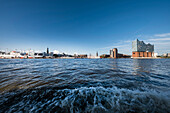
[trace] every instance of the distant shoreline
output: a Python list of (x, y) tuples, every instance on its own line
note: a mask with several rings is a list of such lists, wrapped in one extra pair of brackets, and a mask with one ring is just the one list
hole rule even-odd
[(135, 57), (133, 58), (133, 56), (131, 59), (163, 59), (165, 58), (157, 57)]
[[(1, 59), (115, 59), (113, 58), (0, 58)], [(150, 57), (137, 57), (133, 58), (123, 58), (126, 59), (170, 59), (169, 57), (165, 58), (167, 57), (156, 57), (158, 58), (152, 57), (154, 58)], [(123, 59), (121, 58), (115, 58), (118, 59)]]

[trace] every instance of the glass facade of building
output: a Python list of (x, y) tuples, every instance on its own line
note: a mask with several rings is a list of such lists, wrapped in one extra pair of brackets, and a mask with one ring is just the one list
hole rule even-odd
[(149, 44), (145, 44), (143, 41), (139, 41), (137, 38), (135, 41), (132, 41), (132, 51), (135, 52), (154, 52), (154, 45)]

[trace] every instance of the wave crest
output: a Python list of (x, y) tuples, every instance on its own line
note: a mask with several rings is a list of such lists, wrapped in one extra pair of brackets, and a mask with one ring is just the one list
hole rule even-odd
[(71, 89), (65, 89), (47, 88), (35, 89), (20, 93), (18, 93), (11, 97), (10, 96), (2, 98), (4, 99), (3, 103), (1, 100), (0, 108), (2, 112), (6, 111), (7, 112), (17, 112), (21, 111), (30, 112), (65, 112), (63, 113), (69, 112), (73, 113), (78, 112), (83, 112), (88, 113), (86, 112), (98, 113), (109, 112), (107, 113), (114, 112), (161, 112), (166, 113), (170, 112), (170, 100), (167, 95), (154, 91), (142, 91), (136, 90), (120, 89), (116, 87), (109, 88), (97, 87), (81, 87), (83, 88)]

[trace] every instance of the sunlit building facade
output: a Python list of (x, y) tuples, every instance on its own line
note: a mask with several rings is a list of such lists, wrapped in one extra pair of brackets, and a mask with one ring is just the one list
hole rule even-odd
[(142, 41), (140, 41), (137, 39), (134, 41), (132, 41), (132, 56), (133, 58), (138, 57), (153, 57), (154, 55), (154, 45), (149, 44), (151, 43), (146, 44)]

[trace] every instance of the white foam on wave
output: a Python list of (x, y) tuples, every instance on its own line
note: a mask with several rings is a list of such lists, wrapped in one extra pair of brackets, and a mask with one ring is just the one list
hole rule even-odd
[(73, 113), (77, 112), (78, 113), (83, 112), (87, 113), (88, 112), (94, 113), (99, 112), (97, 113), (109, 112), (107, 113), (114, 112), (153, 112), (166, 113), (170, 112), (170, 99), (168, 95), (170, 93), (163, 93), (155, 91), (150, 91), (152, 90), (145, 91), (122, 89), (115, 87), (110, 88), (98, 87), (81, 87), (83, 88), (71, 89), (64, 89), (60, 90), (54, 89), (47, 89), (43, 91), (39, 92), (39, 90), (34, 90), (30, 93), (25, 95), (24, 93), (23, 97), (24, 98), (20, 101), (11, 106), (8, 112), (19, 111), (39, 112), (43, 111), (60, 112), (69, 112)]
[[(69, 93), (67, 97), (63, 100), (61, 100), (61, 102), (59, 106), (62, 108), (66, 107), (66, 106), (70, 108), (70, 112), (82, 112), (80, 108), (83, 106), (80, 104), (86, 105), (86, 106), (83, 111), (86, 112), (133, 112), (164, 112), (164, 113), (169, 111), (170, 109), (170, 100), (167, 95), (159, 93), (155, 91), (150, 92), (146, 91), (142, 92), (138, 90), (132, 91), (133, 90), (123, 89), (119, 89), (115, 87), (111, 88), (95, 87), (86, 88), (82, 87), (84, 88), (73, 89), (75, 90), (69, 90)], [(67, 90), (68, 89), (64, 90), (67, 91)]]

